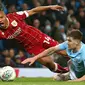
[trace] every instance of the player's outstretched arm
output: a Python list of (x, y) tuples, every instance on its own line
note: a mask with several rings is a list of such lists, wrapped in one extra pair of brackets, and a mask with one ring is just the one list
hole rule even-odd
[(25, 64), (29, 62), (29, 65), (31, 65), (37, 60), (40, 58), (48, 56), (54, 53), (54, 52), (59, 50), (59, 46), (57, 45), (58, 46), (51, 47), (49, 48), (37, 55), (32, 58), (28, 58), (23, 61), (22, 60), (22, 64)]
[(61, 6), (57, 5), (51, 5), (49, 6), (41, 6), (34, 8), (30, 10), (27, 10), (27, 11), (29, 15), (30, 16), (37, 13), (48, 10), (48, 9), (60, 11), (65, 9)]

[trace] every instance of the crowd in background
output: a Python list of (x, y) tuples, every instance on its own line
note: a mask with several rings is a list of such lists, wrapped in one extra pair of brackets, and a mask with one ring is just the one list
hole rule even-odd
[[(64, 11), (56, 11), (50, 10), (44, 11), (40, 13), (36, 14), (25, 19), (25, 21), (26, 23), (35, 27), (40, 30), (46, 34), (50, 36), (54, 39), (60, 42), (60, 43), (66, 40), (66, 34), (68, 30), (71, 31), (69, 30), (75, 29), (79, 29), (83, 34), (83, 40), (82, 40), (85, 44), (85, 0), (2, 0), (3, 4), (4, 11), (6, 14), (19, 11), (25, 10), (29, 10), (35, 7), (41, 6), (56, 5), (56, 4), (60, 5), (64, 7)], [(24, 65), (21, 64), (21, 60), (22, 61), (28, 57), (33, 55), (28, 55), (30, 54), (26, 52), (22, 46), (18, 44), (16, 40), (12, 39), (14, 40), (0, 40), (0, 65), (1, 67), (6, 65), (10, 65), (14, 67), (29, 67), (29, 65), (28, 64)], [(37, 62), (35, 63), (30, 67), (43, 67), (42, 65)], [(56, 63), (57, 61), (57, 59), (55, 56), (54, 58), (53, 58)], [(58, 63), (59, 61), (62, 65), (62, 63), (63, 62), (58, 60)], [(65, 59), (64, 60), (65, 62)]]

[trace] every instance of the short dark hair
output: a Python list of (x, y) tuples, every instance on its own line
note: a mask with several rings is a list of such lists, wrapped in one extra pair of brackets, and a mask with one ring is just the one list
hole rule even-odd
[(71, 37), (75, 39), (82, 40), (83, 35), (81, 31), (77, 30), (74, 30), (70, 31), (68, 34), (67, 32), (67, 37)]

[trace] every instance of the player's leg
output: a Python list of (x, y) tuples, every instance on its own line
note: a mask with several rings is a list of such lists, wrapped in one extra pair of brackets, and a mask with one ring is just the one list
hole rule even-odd
[[(50, 47), (54, 46), (58, 44), (59, 43), (55, 41), (48, 36), (46, 35), (44, 35), (40, 42), (34, 45), (33, 49), (28, 50), (28, 51), (30, 54), (34, 53), (32, 54), (36, 55), (40, 53), (46, 49)], [(59, 72), (64, 73), (68, 71), (68, 69), (66, 68), (64, 68), (58, 64), (53, 61), (50, 56), (46, 56), (48, 57), (41, 58), (37, 60), (43, 65), (50, 69), (51, 71), (61, 73)]]
[(39, 62), (43, 65), (50, 69), (51, 71), (59, 73), (64, 73), (68, 72), (68, 68), (65, 68), (56, 63), (52, 60), (50, 56), (46, 57), (43, 58), (39, 59), (38, 58), (38, 62)]
[[(63, 73), (68, 71), (68, 68), (64, 68), (58, 64), (53, 61), (52, 61), (51, 57), (45, 57), (38, 60), (41, 64), (42, 64), (50, 69), (52, 71), (61, 73), (59, 72), (62, 72)], [(59, 43), (47, 35), (44, 34), (43, 38), (43, 42), (41, 42), (42, 44), (40, 49), (44, 49), (44, 50), (50, 47), (58, 45)]]
[(63, 81), (69, 80), (73, 80), (77, 79), (77, 78), (74, 71), (73, 72), (72, 65), (72, 61), (70, 59), (68, 62), (69, 72), (65, 73), (58, 73), (53, 76), (53, 80), (61, 81), (62, 79), (62, 81), (65, 80)]

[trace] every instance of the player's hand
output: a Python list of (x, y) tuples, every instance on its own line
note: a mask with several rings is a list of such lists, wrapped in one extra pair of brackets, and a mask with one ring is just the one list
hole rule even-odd
[(30, 66), (36, 61), (35, 57), (31, 57), (33, 58), (28, 58), (21, 62), (21, 64), (24, 64), (29, 63), (29, 67)]
[(64, 7), (57, 5), (54, 5), (50, 6), (51, 11), (52, 10), (63, 11), (64, 11)]

